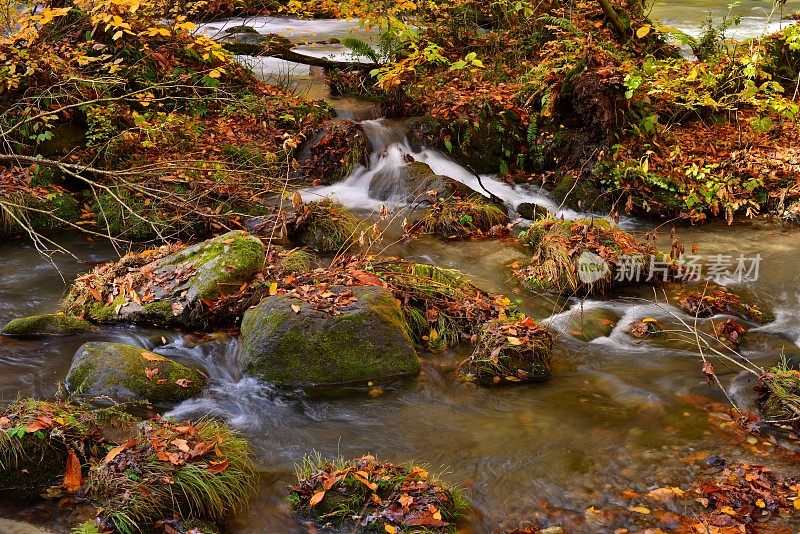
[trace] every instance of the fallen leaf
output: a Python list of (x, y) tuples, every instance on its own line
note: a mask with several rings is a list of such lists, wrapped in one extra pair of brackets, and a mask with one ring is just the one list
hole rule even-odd
[(293, 304), (292, 303), (291, 308), (296, 314), (299, 314), (301, 310), (301, 306), (297, 304)]
[(112, 461), (118, 455), (125, 450), (131, 447), (135, 444), (135, 439), (131, 439), (118, 446), (111, 449), (104, 458), (103, 463), (105, 465)]
[(82, 486), (83, 480), (80, 461), (77, 456), (74, 450), (70, 448), (66, 464), (66, 470), (63, 482), (63, 485), (67, 492), (74, 493)]
[(228, 468), (230, 464), (229, 460), (223, 460), (221, 461), (210, 461), (208, 471), (214, 474), (218, 474), (224, 472)]
[(187, 452), (187, 454), (190, 450), (186, 440), (182, 439), (175, 439), (170, 442), (170, 443), (183, 452)]
[(184, 378), (182, 378), (175, 381), (175, 384), (183, 388), (188, 388), (192, 381)]
[(167, 359), (166, 358), (162, 356), (148, 351), (145, 351), (141, 353), (141, 354), (144, 359), (148, 361), (164, 361)]
[(325, 491), (319, 491), (315, 493), (314, 493), (311, 498), (309, 502), (309, 507), (313, 507), (320, 503), (324, 497), (325, 495)]

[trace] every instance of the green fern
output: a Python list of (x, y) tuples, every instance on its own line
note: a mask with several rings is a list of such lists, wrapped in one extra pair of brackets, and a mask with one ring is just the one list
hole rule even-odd
[(535, 116), (533, 116), (529, 125), (528, 125), (526, 138), (528, 146), (533, 146), (537, 140), (538, 132), (538, 122)]
[(549, 15), (543, 15), (537, 19), (538, 21), (546, 26), (554, 26), (559, 28), (567, 32), (577, 35), (581, 33), (574, 25), (572, 22), (566, 19)]
[(354, 37), (346, 37), (341, 40), (342, 44), (350, 50), (354, 55), (368, 57), (373, 63), (381, 63), (382, 61), (381, 55), (367, 42)]

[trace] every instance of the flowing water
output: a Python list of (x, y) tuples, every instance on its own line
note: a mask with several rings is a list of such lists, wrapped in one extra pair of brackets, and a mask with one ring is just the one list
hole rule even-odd
[(729, 0), (656, 0), (651, 12), (651, 17), (664, 25), (675, 27), (695, 37), (700, 35), (704, 21), (710, 16), (716, 25), (726, 17), (741, 17), (739, 24), (731, 28), (726, 34), (729, 38), (744, 39), (775, 32), (794, 22), (781, 19), (800, 9), (800, 0), (789, 0), (781, 7), (773, 8), (772, 0), (741, 0), (736, 2)]
[[(201, 397), (178, 405), (168, 413), (175, 417), (219, 416), (244, 433), (254, 445), (261, 474), (261, 487), (249, 510), (233, 518), (227, 526), (235, 534), (308, 532), (283, 502), (295, 462), (314, 449), (326, 455), (359, 456), (369, 452), (399, 462), (414, 460), (445, 468), (445, 480), (463, 485), (474, 510), (463, 532), (478, 533), (507, 530), (540, 516), (547, 523), (564, 524), (566, 532), (610, 532), (620, 525), (636, 530), (638, 524), (630, 512), (613, 524), (594, 521), (587, 510), (619, 507), (624, 489), (643, 491), (662, 485), (689, 485), (702, 471), (685, 458), (713, 454), (732, 460), (775, 463), (786, 475), (799, 475), (797, 466), (782, 464), (779, 458), (753, 456), (732, 437), (716, 430), (700, 406), (709, 399), (725, 401), (724, 393), (707, 385), (699, 369), (699, 355), (686, 343), (659, 339), (635, 340), (626, 333), (631, 322), (650, 315), (666, 323), (674, 320), (664, 307), (650, 303), (654, 296), (646, 288), (586, 301), (550, 299), (524, 291), (512, 281), (506, 266), (526, 253), (506, 241), (450, 242), (426, 238), (389, 246), (386, 252), (465, 271), (479, 286), (520, 300), (520, 307), (556, 332), (556, 373), (545, 383), (515, 388), (483, 389), (458, 381), (455, 370), (464, 353), (424, 354), (420, 377), (388, 386), (379, 397), (359, 388), (326, 395), (282, 392), (241, 375), (237, 365), (238, 339), (224, 335), (207, 336), (130, 326), (106, 327), (90, 336), (25, 340), (0, 337), (0, 399), (7, 403), (19, 394), (45, 398), (57, 393), (76, 349), (88, 339), (116, 340), (152, 349), (206, 371), (211, 383)], [(725, 226), (719, 223), (678, 229), (684, 243), (697, 243), (703, 258), (716, 254), (762, 256), (758, 278), (745, 286), (775, 308), (776, 320), (749, 333), (741, 351), (760, 366), (774, 365), (781, 354), (800, 362), (800, 228), (770, 221)], [(410, 142), (404, 123), (398, 121), (368, 120), (363, 123), (374, 150), (368, 166), (357, 168), (342, 184), (305, 191), (304, 198), (331, 195), (364, 214), (375, 211), (382, 203), (369, 197), (369, 183), (376, 173), (404, 164), (410, 156), (480, 192), (496, 194), (513, 209), (521, 202), (536, 202), (568, 218), (582, 215), (564, 210), (538, 188), (510, 186), (492, 176), (476, 177), (440, 152)], [(0, 243), (0, 325), (13, 317), (54, 310), (65, 291), (65, 281), (117, 255), (109, 246), (77, 236), (60, 236), (77, 257), (59, 256), (50, 262), (23, 241)], [(48, 504), (29, 507), (0, 502), (0, 516), (34, 522), (56, 533), (66, 533), (69, 511)], [(629, 219), (624, 225), (635, 233), (650, 230), (651, 224)], [(410, 209), (402, 198), (386, 201), (393, 211)], [(736, 375), (734, 369), (717, 369), (725, 385)], [(787, 520), (790, 530), (800, 530), (799, 520)], [(0, 533), (7, 527), (13, 523), (0, 519)]]

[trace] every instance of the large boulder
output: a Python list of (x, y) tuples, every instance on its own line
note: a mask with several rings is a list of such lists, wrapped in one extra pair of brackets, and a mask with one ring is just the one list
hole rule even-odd
[(0, 334), (11, 336), (65, 335), (71, 335), (97, 331), (97, 327), (91, 323), (80, 318), (60, 313), (55, 314), (49, 314), (37, 315), (14, 319), (5, 324), (0, 332)]
[(415, 161), (401, 165), (386, 167), (377, 172), (370, 181), (368, 193), (370, 197), (381, 201), (414, 202), (426, 201), (433, 202), (440, 198), (447, 198), (451, 196), (457, 191), (466, 191), (470, 190), (455, 180), (446, 176), (436, 174), (429, 165), (423, 162)]
[(258, 238), (243, 231), (233, 231), (189, 247), (136, 254), (127, 255), (118, 262), (98, 267), (91, 273), (76, 280), (63, 304), (66, 311), (100, 322), (135, 322), (171, 326), (203, 326), (202, 303), (212, 301), (236, 291), (262, 269), (265, 261), (265, 247)]
[(399, 304), (388, 290), (376, 286), (356, 287), (331, 286), (328, 290), (339, 304), (332, 309), (316, 309), (314, 304), (294, 297), (288, 294), (268, 297), (244, 315), (241, 328), (242, 343), (240, 361), (246, 374), (281, 386), (296, 387), (384, 382), (418, 374), (420, 370), (420, 363), (415, 351)]
[(199, 395), (205, 384), (205, 378), (198, 372), (168, 358), (141, 348), (119, 343), (103, 342), (89, 342), (80, 347), (76, 353), (66, 379), (67, 390), (71, 393), (86, 397), (99, 397), (121, 402), (140, 400), (145, 400), (151, 403), (176, 403)]

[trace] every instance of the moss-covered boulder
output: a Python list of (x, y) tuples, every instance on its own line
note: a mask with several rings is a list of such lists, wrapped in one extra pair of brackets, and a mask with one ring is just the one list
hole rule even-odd
[(98, 322), (135, 322), (171, 326), (186, 326), (197, 327), (205, 325), (204, 304), (235, 292), (261, 270), (265, 261), (265, 247), (258, 238), (243, 231), (233, 231), (189, 247), (173, 246), (137, 254), (129, 254), (116, 263), (102, 265), (92, 272), (77, 279), (62, 306), (68, 313), (81, 314)]
[(370, 197), (381, 201), (410, 202), (433, 202), (441, 198), (448, 198), (458, 191), (470, 191), (464, 185), (449, 177), (436, 174), (427, 163), (416, 161), (396, 166), (386, 167), (377, 172), (370, 181), (368, 192)]
[(245, 374), (282, 386), (295, 387), (383, 382), (418, 374), (420, 365), (400, 307), (392, 293), (383, 288), (374, 286), (354, 287), (333, 286), (328, 289), (338, 303), (331, 309), (318, 309), (315, 304), (287, 294), (268, 297), (255, 307), (245, 313), (241, 326), (242, 344), (240, 358)]
[(515, 210), (518, 215), (523, 218), (531, 221), (550, 216), (550, 212), (545, 208), (534, 203), (528, 202), (523, 202), (518, 204)]
[(65, 335), (71, 335), (97, 331), (97, 327), (91, 323), (80, 318), (60, 313), (55, 314), (44, 314), (14, 319), (5, 324), (0, 332), (0, 334), (11, 336)]
[(463, 361), (459, 367), (459, 372), (467, 379), (486, 386), (516, 384), (524, 383), (550, 376), (552, 372), (551, 355), (553, 343), (551, 335), (527, 316), (520, 320), (498, 319), (487, 322), (481, 329), (476, 345), (470, 357)]
[(102, 342), (89, 342), (80, 347), (76, 353), (66, 379), (67, 388), (70, 392), (84, 397), (107, 398), (120, 402), (138, 400), (145, 400), (152, 403), (176, 403), (199, 395), (205, 384), (205, 378), (196, 371), (158, 354), (136, 347), (120, 343)]

